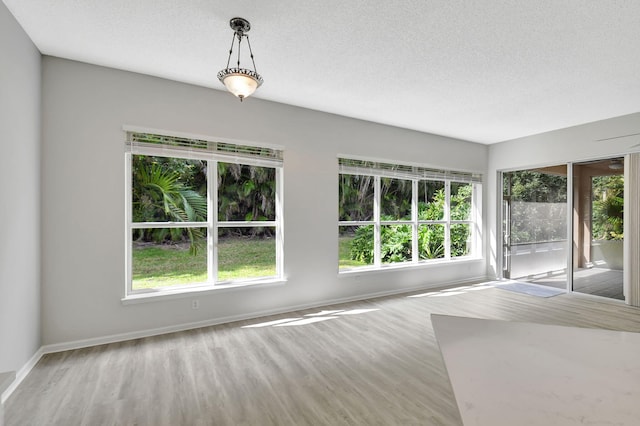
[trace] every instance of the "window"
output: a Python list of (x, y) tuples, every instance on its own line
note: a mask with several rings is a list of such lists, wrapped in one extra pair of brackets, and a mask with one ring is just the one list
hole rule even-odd
[(127, 295), (151, 291), (179, 291), (183, 288), (199, 286), (203, 287), (282, 278), (281, 185), (282, 152), (278, 150), (202, 140), (142, 133), (128, 132), (127, 137), (126, 167), (127, 173)]
[(361, 267), (375, 268), (395, 264), (415, 264), (466, 257), (479, 257), (481, 176), (476, 174), (429, 169), (420, 167), (339, 158), (339, 267), (340, 271)]

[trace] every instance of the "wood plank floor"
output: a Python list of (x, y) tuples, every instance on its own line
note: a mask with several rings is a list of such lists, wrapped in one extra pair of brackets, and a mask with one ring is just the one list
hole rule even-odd
[[(290, 318), (309, 318), (323, 309), (313, 309), (183, 332), (45, 355), (6, 403), (6, 425), (333, 425), (461, 425), (461, 420), (430, 322), (430, 313), (640, 332), (640, 310), (618, 303), (576, 295), (562, 295), (546, 299), (490, 288), (467, 287), (459, 290), (435, 292), (423, 297), (394, 296), (325, 307), (326, 310), (342, 310), (353, 315), (328, 315), (336, 318), (303, 325), (242, 328), (251, 325)], [(373, 310), (357, 314), (357, 309)]]
[[(625, 301), (623, 290), (623, 271), (595, 267), (589, 268), (579, 269), (573, 272), (573, 288), (576, 292)], [(540, 285), (550, 286), (557, 288), (566, 289), (567, 285), (567, 274), (559, 274), (551, 276), (524, 280)]]

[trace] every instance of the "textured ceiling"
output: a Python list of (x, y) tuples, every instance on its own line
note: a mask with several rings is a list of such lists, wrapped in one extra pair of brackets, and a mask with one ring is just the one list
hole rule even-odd
[(265, 81), (255, 97), (431, 133), (455, 137), (481, 143), (491, 143), (640, 111), (640, 1), (636, 0), (403, 0), (312, 1), (286, 0), (3, 0), (43, 54), (56, 56), (225, 90), (215, 75), (225, 65), (232, 34), (227, 21), (236, 15), (252, 22), (250, 35), (256, 64)]

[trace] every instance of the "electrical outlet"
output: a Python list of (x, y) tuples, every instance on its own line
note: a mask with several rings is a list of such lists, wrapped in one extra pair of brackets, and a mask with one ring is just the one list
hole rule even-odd
[(193, 299), (191, 303), (192, 310), (193, 309), (199, 309), (199, 300), (197, 299)]

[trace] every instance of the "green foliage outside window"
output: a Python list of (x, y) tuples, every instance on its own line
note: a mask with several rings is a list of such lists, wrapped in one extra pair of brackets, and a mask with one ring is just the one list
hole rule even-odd
[(524, 244), (554, 241), (566, 240), (567, 185), (567, 178), (563, 175), (557, 175), (535, 171), (526, 170), (516, 172), (504, 173), (504, 184), (505, 196), (510, 194), (511, 244)]
[[(134, 155), (132, 159), (132, 216), (133, 222), (196, 222), (207, 221), (206, 181), (203, 162), (171, 158)], [(133, 234), (134, 241), (139, 241), (159, 243), (166, 242), (189, 242), (189, 247), (192, 254), (196, 254), (203, 244), (205, 236), (204, 228), (164, 228), (158, 229), (149, 228), (145, 229), (134, 229)]]
[(624, 179), (622, 175), (615, 175), (613, 176), (602, 176), (594, 177), (592, 183), (592, 198), (593, 202), (592, 211), (592, 236), (594, 240), (623, 240), (623, 231)]
[[(132, 155), (132, 222), (207, 222), (207, 196), (206, 161), (141, 155)], [(258, 221), (275, 220), (275, 169), (273, 168), (218, 162), (218, 218), (222, 221)], [(196, 254), (203, 245), (206, 237), (206, 228), (146, 228), (133, 230), (133, 241), (173, 244), (188, 243), (191, 253)], [(220, 237), (244, 235), (272, 237), (273, 227), (251, 227), (249, 228), (220, 228)]]
[[(412, 260), (412, 225), (408, 224), (381, 226), (381, 257), (382, 263), (408, 262)], [(435, 259), (444, 257), (445, 249), (445, 228), (443, 224), (421, 224), (418, 228), (419, 259)], [(374, 251), (374, 225), (367, 225), (358, 227), (351, 242), (350, 259), (367, 264), (373, 263)], [(451, 193), (451, 220), (466, 220), (470, 217), (472, 184), (455, 185), (455, 193)], [(427, 203), (423, 202), (418, 202), (418, 215), (420, 221), (441, 220), (441, 213), (444, 209), (445, 199), (444, 187), (434, 192), (431, 202)], [(451, 246), (451, 256), (455, 257), (467, 255), (469, 251), (467, 243), (470, 235), (470, 228), (468, 224), (452, 224), (450, 234)], [(397, 220), (393, 215), (381, 215), (381, 221)], [(412, 199), (409, 191), (408, 198)]]
[[(518, 244), (566, 240), (567, 176), (531, 171), (519, 171), (505, 174), (504, 189), (511, 197), (511, 240), (513, 244)], [(624, 180), (623, 175), (612, 175), (610, 176), (595, 176), (592, 180), (592, 236), (594, 240), (623, 240), (623, 226)]]
[(258, 221), (275, 220), (275, 195), (276, 191), (275, 168), (270, 168), (230, 163), (218, 162), (218, 217), (220, 221)]

